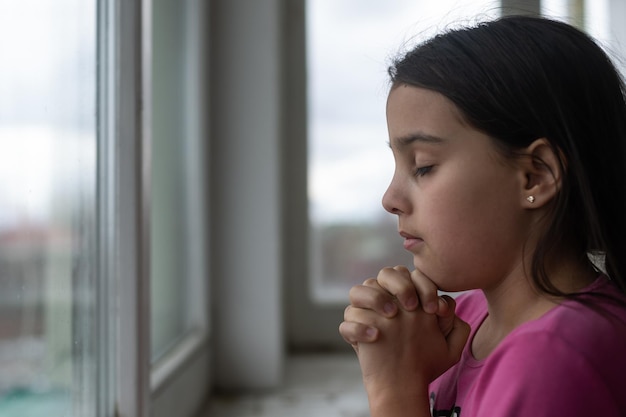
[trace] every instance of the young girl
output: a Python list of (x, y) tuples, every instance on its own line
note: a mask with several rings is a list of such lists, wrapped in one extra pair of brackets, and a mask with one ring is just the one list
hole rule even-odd
[[(382, 202), (386, 210), (396, 215), (405, 249), (413, 254), (414, 271), (401, 267), (383, 269), (377, 276), (352, 289), (340, 333), (357, 351), (372, 417), (419, 416), (626, 416), (626, 164), (626, 107), (622, 79), (603, 51), (587, 35), (564, 23), (530, 17), (508, 17), (439, 35), (397, 59), (390, 71), (392, 85), (387, 104), (389, 142), (397, 168)], [(468, 291), (455, 299), (438, 295), (437, 291)]]

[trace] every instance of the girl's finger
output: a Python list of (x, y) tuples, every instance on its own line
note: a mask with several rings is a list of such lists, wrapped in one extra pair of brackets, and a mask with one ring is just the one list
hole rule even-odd
[(407, 311), (412, 311), (416, 309), (419, 303), (416, 289), (411, 280), (411, 275), (409, 270), (403, 266), (397, 266), (393, 268), (383, 268), (379, 273), (376, 280), (380, 287), (395, 297), (402, 308)]
[(361, 323), (344, 321), (339, 326), (339, 332), (343, 339), (349, 344), (354, 346), (359, 343), (370, 343), (375, 342), (378, 338), (379, 332), (376, 328), (362, 324)]
[(437, 286), (425, 275), (418, 270), (416, 268), (410, 275), (412, 282), (416, 289), (420, 303), (425, 312), (434, 314), (439, 310), (439, 299)]
[(367, 279), (362, 285), (358, 285), (351, 288), (349, 293), (349, 297), (351, 305), (359, 308), (372, 310), (385, 317), (391, 318), (397, 314), (397, 306), (394, 300), (394, 296), (387, 291), (378, 284), (375, 279)]

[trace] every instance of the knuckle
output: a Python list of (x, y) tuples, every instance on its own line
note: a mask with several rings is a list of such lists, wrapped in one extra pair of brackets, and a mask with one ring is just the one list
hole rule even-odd
[(377, 280), (374, 278), (367, 278), (363, 283), (362, 285), (367, 286), (373, 286), (377, 284)]
[(353, 308), (352, 306), (349, 306), (345, 309), (344, 314), (344, 321), (347, 322), (353, 322), (357, 320), (358, 316), (358, 309)]
[(352, 338), (351, 333), (349, 327), (349, 323), (345, 322), (340, 323), (339, 328), (339, 332), (343, 339), (348, 343), (352, 343)]
[(405, 273), (403, 274), (410, 273), (408, 268), (406, 266), (402, 265), (396, 265), (393, 269), (398, 272)]
[(377, 282), (386, 289), (390, 289), (388, 287), (396, 285), (402, 281), (403, 274), (399, 274), (395, 268), (388, 267), (381, 270), (377, 278)]
[(349, 291), (349, 298), (352, 303), (356, 300), (360, 298), (363, 292), (363, 286), (361, 285), (356, 285), (352, 287), (351, 287)]
[(396, 272), (396, 270), (392, 267), (391, 267), (388, 266), (381, 269), (378, 274), (378, 279), (387, 276)]

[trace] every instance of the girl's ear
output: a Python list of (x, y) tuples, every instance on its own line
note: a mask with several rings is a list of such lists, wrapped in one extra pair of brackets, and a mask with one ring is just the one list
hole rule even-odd
[(561, 187), (562, 173), (561, 164), (556, 152), (545, 138), (540, 138), (531, 143), (523, 152), (525, 156), (522, 158), (521, 167), (524, 183), (522, 199), (523, 206), (527, 208), (535, 208), (543, 206), (551, 201), (556, 195)]

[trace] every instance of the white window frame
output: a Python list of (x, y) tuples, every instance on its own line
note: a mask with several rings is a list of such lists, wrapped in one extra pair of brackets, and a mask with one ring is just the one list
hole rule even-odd
[(286, 330), (289, 345), (296, 350), (316, 348), (349, 351), (350, 347), (341, 339), (337, 329), (343, 315), (344, 306), (336, 304), (315, 304), (310, 291), (311, 268), (310, 249), (310, 233), (308, 213), (307, 176), (307, 132), (308, 116), (307, 112), (306, 55), (306, 0), (295, 0), (288, 2), (286, 14), (289, 18), (285, 20), (285, 69), (285, 87), (284, 148), (284, 170), (289, 174), (283, 176), (282, 190), (290, 190), (283, 195), (285, 212), (284, 241), (290, 243), (284, 247), (283, 266), (286, 275), (285, 290), (289, 301), (286, 306), (287, 316)]
[[(146, 248), (146, 221), (149, 217), (142, 214), (145, 202), (145, 174), (142, 170), (146, 141), (142, 127), (144, 117), (140, 111), (143, 98), (143, 65), (145, 58), (142, 50), (144, 35), (141, 31), (143, 18), (142, 13), (149, 3), (145, 1), (100, 1), (98, 11), (100, 52), (99, 57), (99, 151), (99, 170), (101, 213), (101, 236), (102, 256), (106, 257), (100, 280), (108, 289), (102, 292), (110, 295), (99, 309), (99, 314), (109, 350), (101, 353), (100, 369), (114, 368), (113, 374), (104, 380), (97, 395), (100, 399), (103, 388), (109, 392), (108, 402), (112, 401), (116, 417), (128, 416), (147, 417), (149, 405), (149, 364), (148, 345), (149, 314)], [(99, 411), (102, 416), (111, 416), (110, 404), (103, 404)]]
[[(208, 396), (209, 382), (209, 360), (208, 327), (191, 333), (153, 367), (150, 363), (150, 190), (151, 40), (152, 0), (100, 0), (98, 7), (99, 41), (99, 170), (98, 174), (100, 210), (100, 275), (98, 293), (98, 343), (99, 347), (98, 416), (107, 417), (190, 416), (197, 412)], [(205, 25), (208, 20), (208, 6), (201, 0), (185, 1), (190, 16), (196, 16), (194, 28), (199, 40), (205, 40)], [(199, 78), (206, 75), (198, 71), (194, 75)]]

